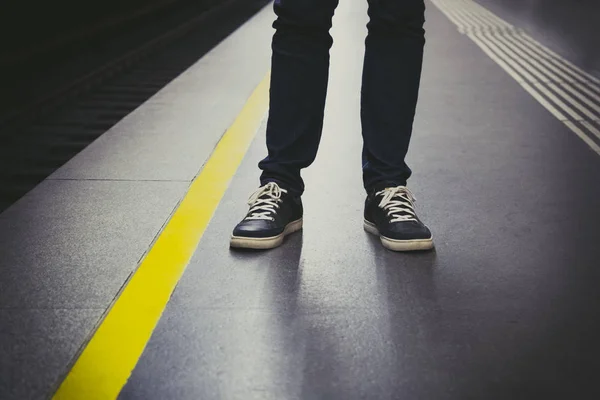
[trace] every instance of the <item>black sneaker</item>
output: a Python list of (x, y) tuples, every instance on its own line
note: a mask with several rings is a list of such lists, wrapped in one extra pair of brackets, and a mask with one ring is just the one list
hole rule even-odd
[(260, 188), (250, 196), (248, 203), (250, 208), (246, 216), (234, 229), (230, 242), (230, 247), (256, 249), (268, 249), (276, 247), (282, 243), (285, 236), (301, 229), (302, 223), (303, 209), (301, 199), (288, 195), (288, 191), (279, 187), (276, 183), (270, 182)]
[(391, 187), (372, 193), (366, 198), (364, 217), (364, 228), (368, 232), (379, 236), (384, 247), (394, 251), (427, 250), (433, 248), (433, 239), (430, 230), (420, 221), (415, 212), (414, 207), (415, 198), (405, 186)]

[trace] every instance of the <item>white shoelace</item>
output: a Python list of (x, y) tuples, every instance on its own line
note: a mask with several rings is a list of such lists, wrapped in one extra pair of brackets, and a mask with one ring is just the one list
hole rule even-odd
[[(250, 220), (275, 220), (270, 214), (276, 213), (275, 209), (279, 207), (278, 203), (282, 202), (281, 197), (282, 193), (288, 193), (285, 189), (280, 188), (275, 182), (270, 182), (261, 187), (251, 195), (248, 201), (250, 208), (248, 215), (245, 219)], [(264, 196), (266, 198), (260, 198)]]
[[(387, 215), (392, 217), (389, 222), (417, 221), (414, 209), (414, 203), (416, 199), (410, 191), (404, 186), (399, 186), (397, 187), (390, 187), (376, 193), (376, 195), (384, 195), (379, 205), (379, 207), (387, 211)], [(398, 215), (398, 213), (402, 213), (405, 215)]]

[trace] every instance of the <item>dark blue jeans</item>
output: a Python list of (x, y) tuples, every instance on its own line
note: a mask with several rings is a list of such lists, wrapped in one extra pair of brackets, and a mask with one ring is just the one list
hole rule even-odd
[[(270, 88), (270, 105), (267, 127), (267, 142), (268, 156), (259, 163), (262, 184), (271, 181), (277, 182), (295, 195), (301, 195), (304, 190), (304, 183), (300, 175), (301, 169), (309, 166), (315, 159), (321, 136), (329, 69), (329, 53), (333, 40), (329, 33), (338, 0), (275, 0), (274, 8), (277, 18), (273, 25), (276, 30), (272, 42), (272, 64)], [(425, 6), (423, 0), (369, 0), (369, 19), (363, 70), (361, 96), (361, 118), (363, 141), (363, 182), (367, 192), (387, 186), (405, 185), (412, 172), (405, 161), (410, 141), (419, 88), (425, 40), (423, 27)]]

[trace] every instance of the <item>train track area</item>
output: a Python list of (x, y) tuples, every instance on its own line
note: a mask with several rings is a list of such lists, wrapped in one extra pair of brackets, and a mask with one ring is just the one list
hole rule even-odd
[[(125, 51), (114, 51), (114, 56), (80, 74), (72, 74), (58, 87), (45, 90), (43, 81), (39, 85), (39, 92), (34, 100), (21, 104), (16, 108), (2, 110), (0, 114), (0, 138), (2, 142), (0, 149), (0, 213), (7, 208), (127, 115), (134, 110), (189, 67), (269, 2), (268, 0), (231, 0), (179, 12), (186, 17), (175, 18), (170, 24), (163, 23), (160, 29), (154, 28), (150, 34)], [(123, 41), (136, 42), (127, 37), (113, 37), (110, 43), (103, 43), (105, 47), (122, 47)], [(133, 26), (129, 31), (133, 36), (140, 34)], [(67, 65), (61, 68), (63, 72), (71, 67)], [(48, 81), (53, 78), (49, 72)]]

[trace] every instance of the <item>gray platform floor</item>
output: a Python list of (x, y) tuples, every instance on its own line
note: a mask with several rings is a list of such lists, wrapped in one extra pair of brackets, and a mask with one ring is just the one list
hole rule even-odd
[[(362, 230), (363, 189), (361, 184), (359, 98), (367, 4), (342, 1), (334, 20), (331, 74), (323, 137), (317, 161), (303, 173), (306, 183), (304, 229), (273, 251), (252, 253), (229, 250), (228, 241), (231, 230), (247, 210), (246, 199), (258, 184), (257, 162), (264, 156), (264, 123), (234, 178), (121, 397), (125, 399), (506, 399), (563, 397), (596, 398), (600, 326), (597, 247), (600, 210), (600, 158), (529, 95), (429, 2), (427, 14), (427, 43), (421, 91), (408, 163), (415, 172), (409, 184), (416, 196), (418, 213), (434, 232), (436, 251), (404, 255), (384, 250), (377, 239)], [(267, 8), (172, 84), (98, 140), (58, 172), (0, 216), (0, 370), (0, 399), (44, 398), (52, 388), (163, 225), (224, 130), (232, 122), (252, 90), (268, 70), (272, 12)]]
[(255, 188), (256, 164), (264, 154), (264, 127), (256, 139), (121, 397), (125, 399), (171, 398), (318, 399), (391, 398), (422, 399), (523, 398), (593, 392), (599, 345), (591, 334), (598, 331), (598, 260), (594, 252), (600, 218), (600, 159), (529, 96), (473, 43), (462, 37), (439, 11), (431, 6), (427, 15), (428, 40), (422, 87), (409, 161), (415, 172), (410, 184), (417, 196), (420, 214), (433, 230), (438, 248), (430, 254), (396, 254), (383, 250), (378, 241), (362, 231), (362, 203), (359, 104), (364, 8), (362, 3), (341, 4), (334, 21), (331, 78), (323, 140), (316, 163), (306, 171), (305, 230), (268, 254), (230, 251), (226, 245), (230, 230), (245, 212), (244, 198)]

